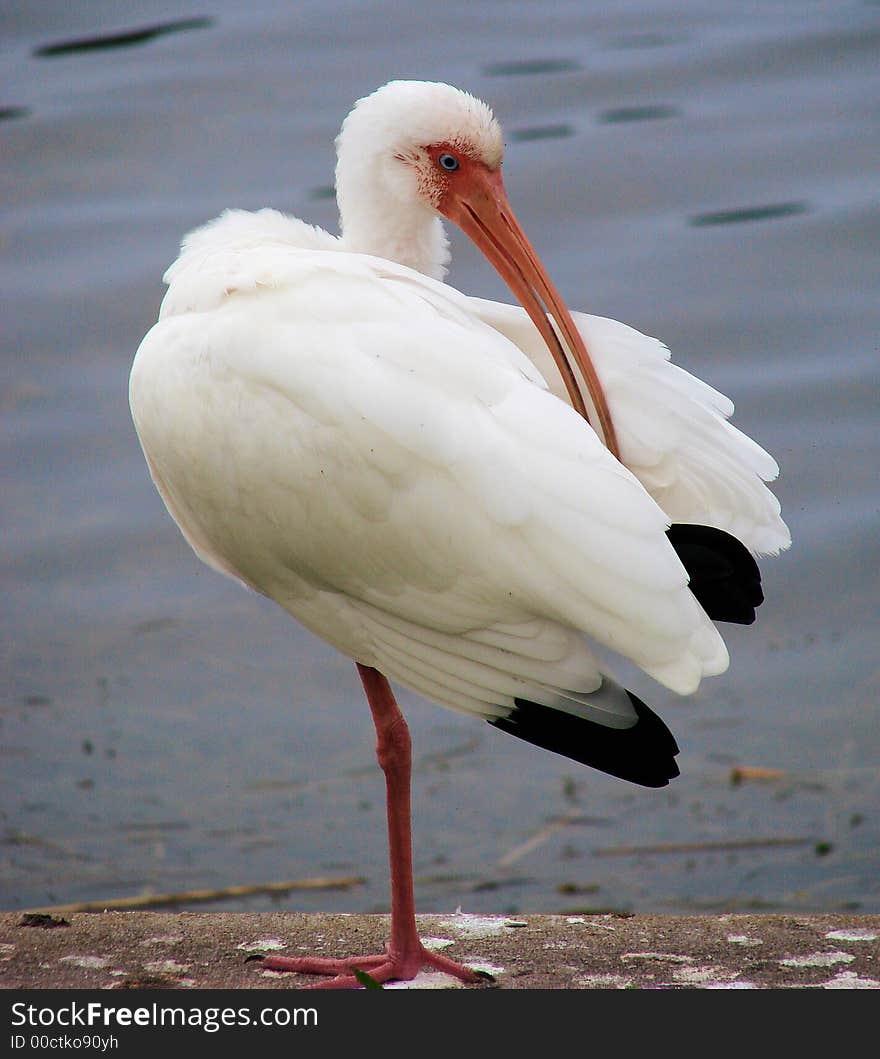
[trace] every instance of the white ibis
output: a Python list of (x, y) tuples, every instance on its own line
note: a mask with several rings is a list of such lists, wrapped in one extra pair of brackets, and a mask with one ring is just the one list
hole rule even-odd
[[(424, 948), (418, 936), (414, 908), (410, 816), (410, 739), (388, 680), (551, 750), (631, 782), (660, 787), (678, 774), (676, 742), (656, 713), (614, 681), (607, 656), (623, 655), (667, 688), (686, 695), (729, 663), (715, 620), (750, 622), (762, 597), (754, 554), (778, 552), (790, 543), (777, 501), (764, 484), (778, 474), (772, 457), (728, 422), (733, 406), (723, 395), (672, 364), (662, 344), (614, 321), (569, 312), (508, 204), (501, 176), (503, 133), (486, 104), (447, 84), (396, 81), (356, 103), (337, 140), (340, 238), (271, 210), (231, 211), (189, 235), (165, 278), (169, 286), (157, 321), (138, 349), (129, 383), (133, 418), (155, 485), (187, 541), (203, 561), (271, 599), (356, 662), (377, 730), (377, 756), (386, 776), (391, 875), (391, 938), (384, 953), (339, 960), (270, 957), (268, 967), (329, 976), (321, 984), (354, 987), (361, 969), (378, 981), (412, 978), (428, 964), (470, 982), (478, 973)], [(502, 275), (523, 308), (470, 298), (442, 282), (448, 255), (443, 218), (460, 225)]]

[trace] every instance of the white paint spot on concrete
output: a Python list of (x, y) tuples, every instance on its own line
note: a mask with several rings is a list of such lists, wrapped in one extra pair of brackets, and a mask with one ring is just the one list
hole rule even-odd
[(737, 979), (725, 982), (718, 982), (708, 983), (705, 988), (710, 989), (754, 989), (758, 988), (755, 983), (744, 980)]
[(693, 963), (692, 957), (684, 955), (656, 952), (631, 952), (622, 954), (621, 959), (626, 960), (636, 959), (651, 960), (675, 963)]
[(242, 943), (236, 946), (237, 949), (247, 952), (258, 952), (279, 950), (286, 948), (286, 943), (277, 938), (266, 938), (247, 943)]
[(818, 952), (806, 955), (786, 958), (779, 961), (782, 966), (797, 967), (815, 967), (832, 966), (839, 963), (849, 963), (855, 959), (855, 955), (839, 951), (833, 952)]
[(869, 929), (841, 929), (831, 931), (826, 933), (825, 937), (830, 940), (851, 941), (875, 941), (878, 937), (876, 932)]
[(183, 974), (190, 970), (190, 965), (180, 963), (172, 959), (159, 960), (151, 961), (143, 965), (144, 969), (150, 973), (163, 974)]
[(383, 984), (383, 989), (445, 989), (464, 988), (464, 983), (454, 977), (438, 971), (421, 972), (413, 979), (409, 981), (394, 981)]
[(422, 937), (421, 940), (425, 948), (431, 951), (439, 951), (456, 943), (453, 939), (434, 937)]
[(847, 971), (837, 972), (834, 978), (823, 984), (822, 988), (829, 989), (880, 989), (880, 981), (868, 978), (862, 978), (855, 972)]
[(508, 928), (527, 926), (524, 922), (497, 916), (482, 916), (459, 913), (440, 921), (442, 925), (470, 937), (488, 937), (495, 936), (505, 933)]
[(758, 938), (754, 938), (746, 934), (736, 935), (738, 934), (728, 934), (727, 941), (732, 944), (736, 944), (749, 947), (758, 946), (764, 944), (763, 940)]
[(577, 976), (574, 980), (574, 984), (586, 988), (607, 988), (624, 989), (628, 988), (632, 985), (633, 981), (631, 977), (609, 974), (606, 975), (599, 974), (595, 975), (589, 975)]
[(737, 977), (739, 973), (725, 970), (721, 965), (699, 965), (697, 966), (684, 966), (675, 968), (672, 972), (672, 976), (675, 981), (685, 984), (708, 986), (727, 982)]
[(591, 929), (599, 929), (611, 932), (615, 931), (615, 926), (608, 922), (601, 920), (592, 919), (588, 921), (582, 920), (585, 926)]
[(88, 969), (103, 969), (110, 965), (112, 961), (110, 957), (106, 957), (91, 955), (69, 955), (60, 958), (60, 962), (70, 963), (75, 966)]
[(496, 965), (490, 963), (477, 957), (473, 958), (467, 958), (462, 962), (467, 966), (476, 971), (485, 973), (494, 977), (506, 973), (506, 968)]

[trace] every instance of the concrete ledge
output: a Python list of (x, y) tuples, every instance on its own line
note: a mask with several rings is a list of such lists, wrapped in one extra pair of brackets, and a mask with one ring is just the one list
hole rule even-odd
[[(880, 915), (721, 915), (717, 916), (605, 915), (528, 915), (512, 917), (454, 914), (419, 916), (420, 932), (428, 945), (495, 975), (497, 987), (509, 989), (670, 988), (880, 988)], [(0, 913), (0, 986), (7, 989), (220, 988), (233, 989), (296, 988), (310, 979), (267, 971), (260, 965), (260, 952), (343, 956), (381, 951), (389, 926), (388, 916), (275, 913), (193, 913), (111, 912), (52, 915)], [(408, 986), (426, 988), (459, 985), (443, 975), (425, 972)]]

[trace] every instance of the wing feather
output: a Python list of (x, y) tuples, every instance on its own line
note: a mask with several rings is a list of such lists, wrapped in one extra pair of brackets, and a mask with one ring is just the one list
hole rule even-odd
[[(728, 421), (735, 407), (726, 396), (669, 361), (669, 350), (662, 343), (616, 321), (580, 313), (573, 314), (607, 395), (624, 461), (672, 521), (711, 525), (735, 535), (756, 554), (774, 554), (790, 546), (790, 534), (780, 515), (780, 504), (764, 483), (777, 479), (778, 465), (764, 449)], [(511, 340), (532, 360), (557, 396), (568, 402), (567, 394), (550, 355), (526, 313), (518, 307), (471, 298), (476, 314)]]
[(131, 410), (157, 486), (188, 541), (206, 561), (274, 599), (311, 629), (351, 655), (441, 702), (492, 717), (509, 710), (517, 697), (632, 723), (633, 711), (625, 697), (611, 695), (590, 642), (629, 657), (666, 685), (685, 694), (728, 663), (723, 640), (687, 588), (687, 574), (665, 535), (669, 520), (632, 473), (613, 459), (584, 421), (549, 392), (519, 348), (473, 314), (471, 299), (399, 266), (329, 248), (248, 239), (230, 232), (227, 240), (193, 240), (174, 269), (162, 316), (139, 348), (131, 376)]

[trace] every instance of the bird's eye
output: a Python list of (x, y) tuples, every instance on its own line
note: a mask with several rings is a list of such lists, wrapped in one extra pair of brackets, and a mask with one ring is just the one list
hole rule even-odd
[(451, 172), (457, 170), (460, 164), (457, 158), (453, 155), (449, 153), (444, 153), (439, 155), (438, 160), (439, 165), (444, 169)]

